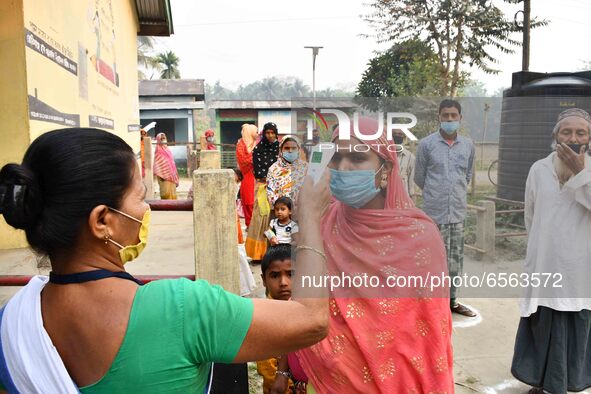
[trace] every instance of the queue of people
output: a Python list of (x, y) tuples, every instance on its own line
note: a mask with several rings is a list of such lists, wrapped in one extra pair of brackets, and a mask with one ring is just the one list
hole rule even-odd
[[(8, 224), (24, 230), (32, 248), (50, 258), (53, 273), (48, 277), (37, 276), (2, 309), (1, 329), (0, 387), (10, 392), (49, 391), (71, 393), (206, 390), (212, 363), (258, 360), (257, 368), (264, 380), (263, 393), (401, 393), (454, 392), (452, 334), (452, 312), (473, 318), (477, 312), (458, 302), (458, 288), (412, 288), (373, 291), (369, 288), (336, 287), (311, 297), (291, 276), (364, 273), (383, 279), (390, 276), (461, 276), (463, 268), (464, 224), (475, 151), (473, 142), (460, 134), (462, 107), (456, 100), (443, 100), (438, 107), (439, 128), (419, 142), (415, 157), (408, 151), (378, 149), (389, 142), (382, 135), (370, 144), (355, 138), (340, 140), (338, 126), (330, 139), (338, 148), (323, 179), (316, 185), (305, 177), (307, 169), (302, 143), (294, 136), (279, 137), (275, 123), (264, 124), (260, 136), (256, 126), (244, 124), (238, 144), (236, 179), (247, 228), (245, 252), (261, 268), (267, 299), (244, 299), (202, 281), (172, 280), (142, 284), (126, 272), (125, 264), (138, 256), (146, 246), (150, 212), (132, 150), (118, 136), (95, 129), (63, 129), (44, 134), (32, 143), (20, 165), (10, 164), (0, 169), (0, 185), (4, 194), (0, 211)], [(553, 271), (561, 274), (561, 287), (528, 287), (520, 304), (521, 314), (511, 369), (516, 378), (532, 387), (531, 393), (561, 394), (591, 387), (591, 303), (585, 280), (591, 275), (591, 159), (587, 153), (591, 129), (591, 116), (581, 109), (569, 109), (561, 113), (552, 132), (553, 153), (532, 165), (526, 184), (525, 223), (529, 236), (524, 272), (530, 275)], [(171, 193), (171, 167), (165, 136), (158, 135), (161, 190)], [(377, 129), (377, 121), (361, 117), (357, 132), (370, 136)], [(415, 208), (414, 184), (422, 190), (423, 209)], [(94, 146), (73, 154), (67, 146)], [(404, 134), (396, 131), (394, 143), (404, 145)], [(352, 145), (367, 145), (363, 150), (346, 149)], [(101, 188), (90, 185), (100, 178)]]
[[(243, 136), (237, 145), (237, 160), (240, 168), (251, 168), (256, 182), (254, 193), (247, 189), (247, 199), (253, 198), (254, 202), (251, 219), (247, 223), (247, 235), (245, 244), (246, 252), (255, 263), (260, 263), (270, 242), (276, 243), (278, 238), (283, 238), (272, 232), (274, 228), (269, 228), (270, 220), (275, 218), (276, 201), (282, 197), (289, 198), (290, 212), (297, 199), (298, 194), (306, 173), (307, 163), (301, 159), (301, 143), (297, 137), (288, 135), (279, 140), (277, 127), (275, 123), (269, 122), (264, 125), (259, 142), (253, 147), (251, 155), (245, 154), (244, 143), (244, 129), (256, 131), (256, 126), (248, 125), (243, 125)], [(281, 228), (279, 223), (276, 228)], [(269, 235), (270, 230), (274, 235)], [(291, 230), (293, 226), (288, 226)]]

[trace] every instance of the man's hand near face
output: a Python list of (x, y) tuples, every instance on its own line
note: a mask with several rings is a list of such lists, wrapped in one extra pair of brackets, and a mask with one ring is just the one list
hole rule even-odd
[(582, 171), (585, 167), (585, 162), (586, 146), (582, 146), (579, 154), (575, 153), (567, 144), (561, 143), (557, 145), (556, 153), (558, 157), (573, 173), (575, 175)]

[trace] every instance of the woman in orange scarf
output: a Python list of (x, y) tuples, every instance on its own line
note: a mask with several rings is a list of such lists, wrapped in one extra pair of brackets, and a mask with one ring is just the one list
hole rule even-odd
[(156, 137), (157, 143), (154, 160), (154, 173), (157, 177), (159, 185), (161, 199), (168, 199), (177, 200), (176, 189), (179, 184), (179, 178), (172, 151), (167, 147), (167, 138), (165, 133), (159, 133)]
[(236, 160), (243, 177), (240, 188), (240, 198), (243, 208), (246, 226), (248, 227), (251, 221), (254, 202), (254, 190), (255, 182), (252, 152), (256, 144), (256, 139), (258, 135), (258, 130), (256, 126), (251, 124), (243, 124), (241, 133), (243, 137), (236, 143)]
[[(393, 142), (380, 137), (371, 141), (362, 142), (354, 138), (339, 140), (337, 128), (333, 139), (339, 148), (331, 163), (331, 191), (335, 199), (322, 220), (322, 234), (328, 261), (327, 268), (330, 275), (354, 277), (365, 274), (379, 278), (383, 287), (342, 287), (331, 290), (329, 333), (326, 339), (314, 346), (298, 352), (298, 358), (309, 379), (311, 389), (319, 393), (454, 393), (451, 336), (452, 322), (449, 307), (449, 289), (443, 288), (432, 290), (422, 287), (392, 288), (385, 281), (389, 277), (440, 275), (447, 272), (445, 249), (436, 226), (427, 215), (415, 207), (404, 190), (398, 169), (398, 163)], [(378, 127), (378, 123), (370, 119), (361, 119), (359, 127), (364, 135), (374, 134)]]

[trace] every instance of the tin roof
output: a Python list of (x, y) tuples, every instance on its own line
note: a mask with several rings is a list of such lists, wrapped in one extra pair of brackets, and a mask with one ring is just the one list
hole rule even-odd
[(205, 93), (204, 88), (204, 79), (161, 79), (157, 80), (139, 80), (139, 97), (152, 96), (204, 96)]
[(139, 24), (139, 28), (138, 35), (145, 36), (169, 36), (174, 33), (170, 0), (135, 0), (136, 11)]

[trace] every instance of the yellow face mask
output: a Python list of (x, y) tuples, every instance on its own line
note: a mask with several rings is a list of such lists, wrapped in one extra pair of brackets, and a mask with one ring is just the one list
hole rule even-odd
[(139, 243), (134, 245), (123, 246), (110, 238), (106, 239), (120, 248), (119, 254), (122, 264), (125, 264), (137, 258), (146, 247), (151, 216), (151, 210), (149, 209), (145, 212), (141, 221), (132, 216), (118, 210), (109, 207), (109, 209), (122, 215), (136, 222), (141, 224), (139, 232)]

